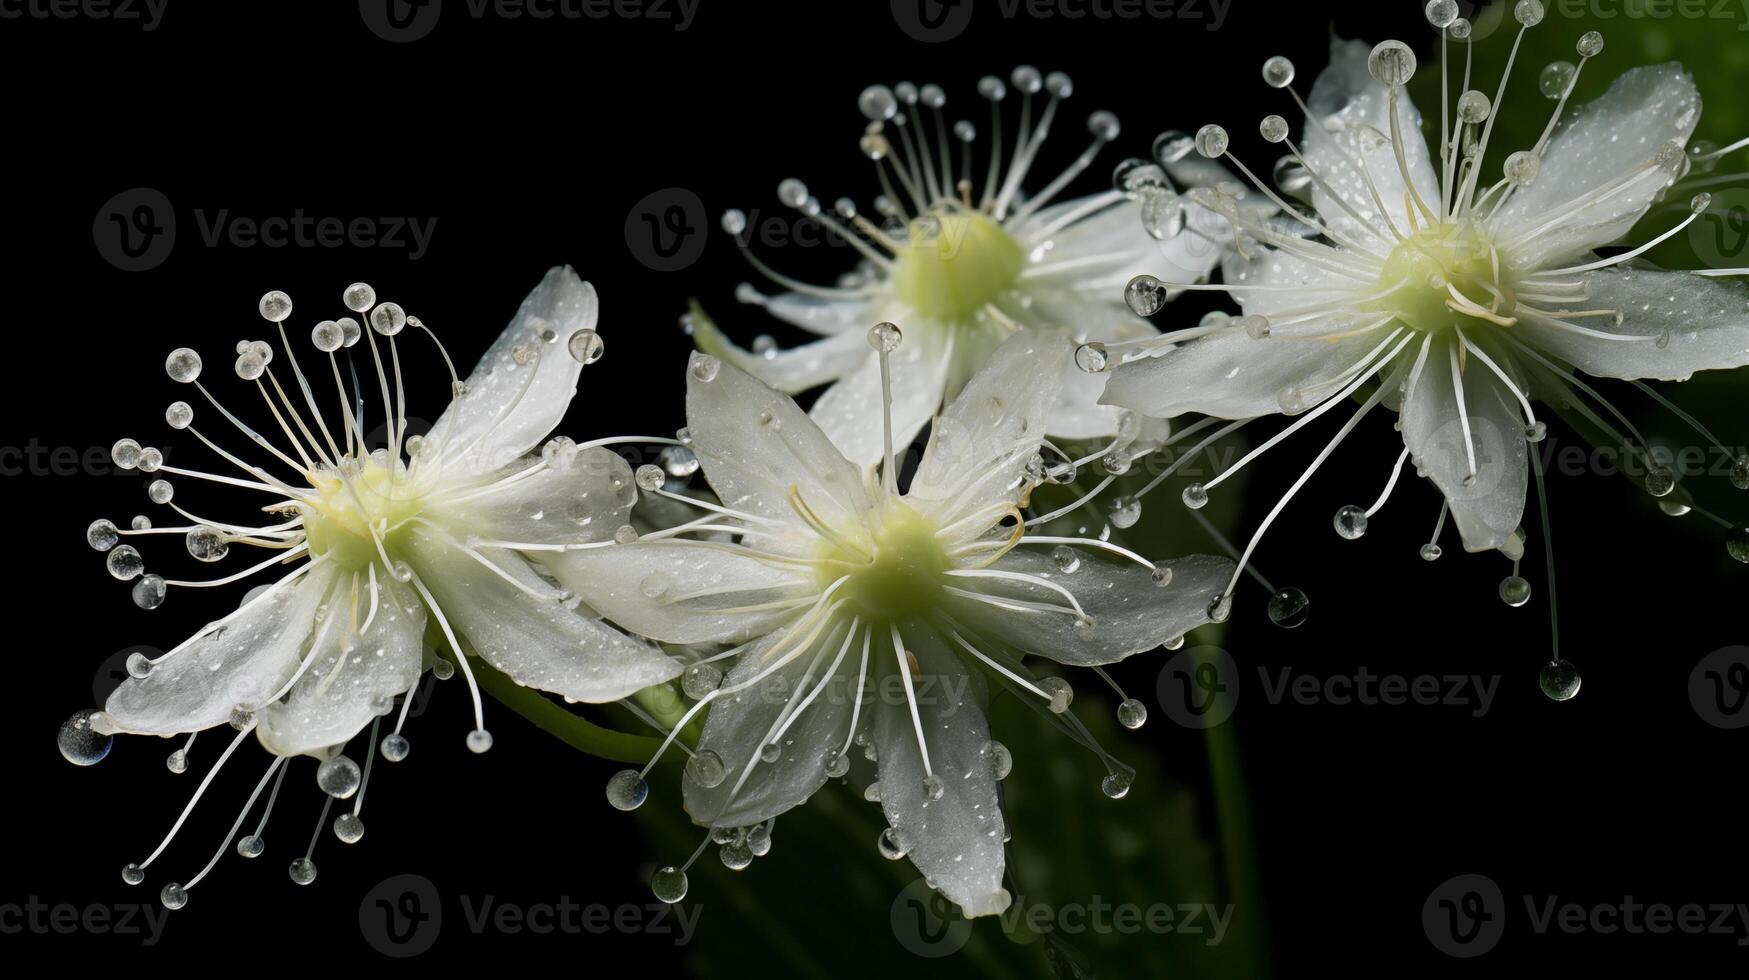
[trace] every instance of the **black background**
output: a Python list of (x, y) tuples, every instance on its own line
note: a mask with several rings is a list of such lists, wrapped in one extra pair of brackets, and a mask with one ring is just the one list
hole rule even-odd
[[(339, 289), (363, 278), (428, 322), (470, 364), (549, 265), (569, 262), (600, 288), (608, 359), (588, 373), (565, 430), (575, 438), (678, 427), (686, 341), (675, 323), (690, 296), (706, 301), (740, 340), (771, 326), (731, 300), (748, 271), (714, 221), (726, 206), (784, 216), (773, 192), (780, 177), (802, 176), (822, 199), (873, 196), (854, 98), (871, 81), (939, 81), (963, 108), (979, 75), (1026, 63), (1070, 72), (1078, 85), (1045, 172), (1079, 152), (1085, 112), (1113, 108), (1126, 132), (1078, 187), (1095, 190), (1121, 155), (1143, 155), (1155, 131), (1224, 121), (1247, 161), (1268, 163), (1252, 121), (1287, 106), (1256, 79), (1265, 55), (1289, 54), (1309, 86), (1332, 27), (1346, 36), (1432, 38), (1414, 4), (1276, 4), (1236, 0), (1220, 31), (1201, 21), (1003, 20), (984, 1), (965, 35), (932, 45), (907, 37), (884, 2), (793, 4), (702, 1), (690, 30), (642, 20), (474, 20), (453, 0), (429, 38), (391, 45), (365, 29), (354, 3), (171, 3), (158, 29), (87, 19), (0, 20), (10, 187), (3, 230), (8, 355), (0, 444), (85, 449), (128, 435), (198, 457), (160, 418), (177, 391), (160, 369), (169, 348), (199, 347), (222, 391), (232, 341), (267, 335), (254, 303), (270, 287), (291, 292), (299, 326), (340, 313)], [(1705, 653), (1742, 640), (1742, 575), (1705, 524), (1669, 520), (1626, 480), (1596, 476), (1552, 480), (1565, 652), (1584, 671), (1584, 693), (1562, 705), (1538, 693), (1535, 673), (1549, 650), (1546, 592), (1537, 551), (1527, 563), (1536, 601), (1510, 610), (1493, 596), (1505, 562), (1455, 552), (1429, 566), (1415, 556), (1438, 508), (1425, 485), (1405, 486), (1360, 542), (1337, 541), (1328, 520), (1339, 504), (1370, 501), (1400, 443), (1374, 419), (1295, 502), (1258, 555), (1264, 570), (1313, 594), (1311, 622), (1290, 635), (1264, 620), (1260, 593), (1244, 593), (1225, 644), (1245, 667), (1501, 677), (1494, 708), (1479, 720), (1460, 707), (1253, 704), (1239, 716), (1276, 972), (1480, 969), (1505, 960), (1675, 965), (1685, 973), (1745, 958), (1730, 936), (1531, 935), (1519, 895), (1679, 904), (1749, 901), (1739, 799), (1743, 735), (1704, 724), (1685, 693), (1690, 670)], [(357, 929), (358, 899), (392, 873), (424, 873), (450, 894), (644, 903), (654, 854), (631, 818), (603, 805), (600, 785), (619, 765), (580, 757), (502, 708), (487, 707), (498, 747), (480, 758), (464, 750), (465, 697), (448, 687), (412, 729), (413, 759), (374, 778), (365, 842), (347, 852), (324, 832), (315, 886), (291, 887), (283, 867), (314, 821), (313, 793), (291, 780), (264, 860), (224, 860), (153, 950), (111, 935), (0, 935), (5, 950), (86, 966), (150, 957), (183, 970), (380, 965)], [(228, 732), (202, 737), (191, 773), (172, 780), (160, 766), (172, 744), (123, 739), (103, 765), (79, 771), (56, 756), (50, 737), (69, 712), (89, 705), (98, 663), (137, 642), (167, 648), (225, 606), (185, 591), (151, 614), (136, 609), (80, 538), (91, 518), (153, 513), (139, 475), (10, 474), (4, 479), (10, 667), (3, 680), (11, 744), (0, 902), (100, 903), (151, 900), (162, 877), (129, 891), (116, 872), (151, 848)], [(526, 969), (681, 969), (708, 976), (781, 975), (781, 964), (693, 956), (657, 935), (478, 936), (448, 928), (436, 952), (448, 964)], [(311, 216), (437, 219), (428, 255), (393, 248), (205, 246), (194, 213), (289, 217), (296, 208)], [(1498, 881), (1514, 911), (1503, 946), (1473, 964), (1441, 958), (1422, 933), (1421, 904), (1440, 881), (1474, 871)], [(114, 194), (154, 187), (174, 203), (179, 229), (169, 260), (145, 273), (116, 270), (94, 248), (92, 219)], [(628, 250), (625, 224), (641, 198), (672, 186), (695, 192), (710, 216), (703, 258), (681, 272), (653, 271)], [(831, 862), (879, 860), (864, 840), (828, 854), (788, 855), (814, 868), (809, 888), (761, 891), (763, 914), (784, 923), (787, 903), (833, 902)], [(164, 870), (187, 876), (228, 827), (234, 790), (199, 812)], [(1314, 450), (1299, 440), (1257, 466), (1246, 503), (1253, 523)], [(1143, 731), (1179, 779), (1204, 780), (1197, 735), (1159, 720)], [(846, 249), (793, 249), (766, 254), (820, 282), (846, 262)], [(1139, 657), (1119, 677), (1151, 691), (1157, 665)], [(834, 949), (824, 959), (861, 976), (857, 949)], [(869, 948), (893, 945), (885, 919), (869, 920)], [(915, 963), (918, 973), (952, 975), (951, 960)], [(178, 482), (191, 501), (224, 499)]]

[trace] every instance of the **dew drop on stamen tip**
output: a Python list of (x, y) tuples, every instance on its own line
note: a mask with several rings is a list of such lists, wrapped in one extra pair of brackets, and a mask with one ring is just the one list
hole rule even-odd
[(356, 794), (362, 781), (361, 772), (356, 762), (346, 755), (337, 755), (320, 763), (317, 773), (317, 785), (325, 794), (337, 799), (347, 799)]
[(1309, 614), (1309, 600), (1302, 590), (1292, 586), (1281, 588), (1272, 595), (1267, 606), (1267, 615), (1274, 624), (1285, 629), (1297, 628), (1307, 621)]
[(475, 754), (482, 754), (488, 751), (493, 747), (494, 741), (493, 736), (486, 729), (473, 729), (466, 737), (466, 747)]
[(1556, 61), (1548, 64), (1541, 70), (1538, 80), (1539, 91), (1549, 100), (1557, 100), (1564, 94), (1576, 71), (1576, 66), (1566, 61)]
[(1727, 553), (1738, 562), (1749, 563), (1749, 525), (1737, 524), (1727, 531), (1725, 541)]
[(1121, 772), (1113, 772), (1104, 777), (1101, 783), (1101, 791), (1107, 797), (1115, 800), (1124, 798), (1129, 791), (1132, 781), (1130, 776)]
[(1224, 128), (1216, 124), (1208, 124), (1199, 129), (1195, 138), (1195, 147), (1198, 153), (1206, 158), (1218, 158), (1225, 153), (1229, 144), (1229, 136)]
[(1128, 698), (1120, 703), (1117, 710), (1117, 718), (1123, 727), (1130, 730), (1138, 730), (1145, 724), (1148, 714), (1145, 704), (1136, 698)]
[(1539, 673), (1539, 685), (1546, 696), (1556, 701), (1567, 701), (1578, 694), (1582, 685), (1582, 679), (1577, 669), (1571, 662), (1564, 660), (1553, 660), (1544, 664)]
[(1291, 84), (1295, 76), (1295, 67), (1292, 61), (1286, 57), (1277, 55), (1266, 59), (1262, 67), (1262, 77), (1268, 86), (1278, 89), (1284, 88)]
[(659, 900), (668, 904), (674, 904), (683, 900), (687, 892), (688, 880), (684, 872), (673, 866), (666, 866), (657, 870), (652, 877), (651, 885), (654, 896)]
[(1646, 491), (1655, 497), (1664, 497), (1671, 493), (1676, 485), (1675, 474), (1670, 470), (1661, 466), (1656, 466), (1648, 470), (1645, 480)]
[(623, 811), (635, 810), (643, 804), (648, 796), (648, 784), (636, 769), (625, 769), (616, 773), (606, 784), (606, 797), (612, 806)]
[(1132, 312), (1139, 316), (1151, 316), (1164, 307), (1166, 300), (1166, 290), (1161, 281), (1152, 276), (1143, 274), (1135, 277), (1127, 284), (1125, 291), (1125, 300)]
[(186, 772), (188, 765), (187, 751), (183, 749), (176, 749), (166, 757), (166, 767), (172, 774), (180, 774)]
[(122, 581), (130, 581), (141, 575), (144, 570), (143, 559), (138, 551), (132, 545), (122, 544), (112, 548), (106, 556), (106, 567), (111, 576)]
[(700, 663), (690, 666), (682, 673), (682, 691), (688, 697), (694, 700), (701, 700), (719, 687), (722, 679), (722, 672), (713, 665)]
[(742, 837), (737, 837), (719, 847), (718, 855), (723, 865), (730, 870), (735, 871), (743, 870), (751, 864), (754, 858), (751, 848)]
[(155, 609), (161, 606), (167, 596), (168, 589), (165, 580), (156, 574), (145, 574), (137, 581), (131, 591), (131, 597), (137, 607), (147, 610)]
[(250, 859), (258, 857), (264, 852), (265, 843), (263, 838), (253, 833), (239, 838), (235, 848), (238, 855), (243, 858)]
[(1037, 686), (1049, 697), (1048, 708), (1053, 713), (1060, 714), (1068, 711), (1073, 699), (1073, 690), (1069, 682), (1060, 677), (1047, 676), (1039, 679)]
[(1427, 543), (1422, 545), (1419, 551), (1420, 557), (1425, 561), (1431, 562), (1440, 558), (1443, 554), (1443, 550), (1439, 545), (1432, 543)]
[(108, 755), (113, 743), (113, 738), (96, 730), (92, 717), (101, 713), (95, 709), (87, 709), (75, 713), (64, 722), (57, 733), (57, 743), (59, 751), (67, 761), (79, 766), (91, 766), (101, 761)]
[(782, 753), (782, 748), (776, 741), (764, 743), (760, 750), (760, 757), (762, 761), (769, 764), (777, 762)]
[(166, 884), (160, 892), (160, 899), (162, 904), (166, 909), (175, 910), (184, 907), (188, 900), (187, 890), (180, 883), (172, 882)]
[(1524, 606), (1530, 599), (1532, 590), (1529, 582), (1521, 576), (1515, 574), (1508, 576), (1501, 581), (1498, 591), (1501, 600), (1509, 606), (1516, 608)]
[(1352, 504), (1341, 507), (1336, 513), (1333, 519), (1333, 525), (1337, 534), (1345, 540), (1356, 540), (1364, 535), (1368, 526), (1368, 518), (1363, 508)]
[(989, 759), (993, 778), (998, 781), (1004, 780), (1012, 770), (1013, 758), (1010, 750), (1002, 743), (994, 739), (987, 743), (986, 749)]
[[(1233, 599), (1231, 593), (1223, 593), (1213, 598), (1208, 605), (1207, 614), (1209, 621), (1215, 623), (1221, 623), (1230, 618)], [(1182, 637), (1179, 644), (1182, 645)], [(1177, 649), (1172, 647), (1168, 649)]]
[(1108, 358), (1105, 345), (1097, 342), (1088, 342), (1078, 346), (1074, 354), (1075, 365), (1081, 370), (1087, 373), (1097, 374), (1106, 371), (1108, 366)]
[(365, 828), (362, 819), (353, 813), (345, 813), (337, 817), (333, 824), (333, 830), (336, 836), (341, 842), (349, 844), (356, 843), (363, 838)]
[(99, 519), (92, 522), (87, 528), (86, 539), (89, 546), (98, 552), (106, 552), (115, 547), (120, 539), (118, 528), (114, 523), (106, 519)]
[(310, 857), (299, 857), (291, 862), (288, 868), (288, 875), (293, 882), (301, 886), (310, 884), (316, 879), (318, 872), (316, 865)]
[(1193, 482), (1184, 488), (1181, 495), (1182, 500), (1186, 507), (1193, 509), (1200, 509), (1208, 503), (1209, 498), (1207, 490), (1201, 482)]

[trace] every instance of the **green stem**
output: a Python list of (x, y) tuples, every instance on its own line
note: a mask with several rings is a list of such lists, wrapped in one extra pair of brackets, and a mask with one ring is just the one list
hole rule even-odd
[(1234, 935), (1228, 937), (1227, 945), (1234, 950), (1234, 961), (1228, 964), (1232, 976), (1258, 977), (1267, 975), (1266, 926), (1252, 823), (1246, 793), (1235, 726), (1231, 721), (1204, 729), (1226, 879), (1227, 896), (1234, 909)]

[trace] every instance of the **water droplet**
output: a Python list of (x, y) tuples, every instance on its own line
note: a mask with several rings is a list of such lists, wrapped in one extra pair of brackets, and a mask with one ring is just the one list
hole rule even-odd
[(355, 312), (363, 312), (371, 308), (376, 303), (376, 294), (374, 288), (365, 282), (355, 282), (347, 287), (343, 292), (343, 303), (349, 309)]
[(1749, 525), (1739, 524), (1733, 527), (1727, 532), (1725, 544), (1728, 554), (1734, 559), (1740, 562), (1749, 563)]
[(640, 581), (640, 591), (645, 597), (653, 600), (662, 598), (669, 590), (671, 583), (671, 576), (667, 573), (659, 570), (651, 572)]
[(1164, 588), (1170, 585), (1173, 579), (1173, 569), (1166, 561), (1155, 562), (1150, 574), (1154, 585), (1159, 588)]
[(1266, 141), (1273, 144), (1283, 142), (1288, 136), (1290, 132), (1289, 124), (1281, 115), (1271, 114), (1264, 117), (1259, 124), (1259, 134)]
[(1567, 61), (1555, 61), (1545, 66), (1539, 76), (1539, 90), (1547, 98), (1552, 100), (1561, 98), (1576, 73), (1576, 66)]
[(160, 901), (166, 909), (174, 910), (182, 908), (187, 904), (188, 896), (187, 890), (180, 883), (172, 882), (166, 884), (160, 892)]
[(485, 729), (476, 729), (469, 732), (466, 738), (466, 747), (475, 754), (482, 754), (490, 750), (494, 743), (493, 736)]
[(1336, 512), (1333, 519), (1333, 525), (1338, 535), (1346, 540), (1356, 540), (1364, 535), (1368, 526), (1368, 518), (1363, 508), (1356, 505), (1345, 505)]
[(687, 875), (674, 866), (665, 866), (655, 871), (651, 881), (652, 892), (658, 900), (670, 904), (678, 903), (685, 897), (688, 885)]
[(1069, 682), (1060, 677), (1052, 676), (1047, 676), (1039, 679), (1036, 686), (1045, 693), (1049, 700), (1048, 705), (1050, 711), (1060, 714), (1068, 710), (1073, 699), (1073, 691)]
[(1134, 526), (1139, 521), (1143, 506), (1138, 498), (1127, 496), (1120, 496), (1112, 499), (1110, 506), (1110, 523), (1120, 529), (1127, 529)]
[(762, 857), (769, 853), (773, 841), (769, 824), (759, 824), (748, 830), (746, 837), (747, 844), (755, 857)]
[(722, 845), (719, 849), (718, 854), (721, 861), (726, 868), (735, 871), (743, 870), (752, 863), (754, 856), (750, 847), (743, 838), (736, 838)]
[(202, 368), (202, 361), (198, 353), (191, 348), (183, 347), (175, 350), (167, 357), (165, 366), (166, 372), (172, 380), (181, 383), (191, 383), (198, 379)]
[(384, 336), (394, 336), (403, 330), (407, 322), (407, 318), (403, 310), (398, 304), (387, 302), (374, 307), (369, 316), (369, 321), (373, 330)]
[(1430, 562), (1437, 560), (1442, 556), (1443, 550), (1439, 545), (1430, 542), (1422, 545), (1419, 551), (1420, 557), (1424, 560)]
[(1492, 111), (1491, 100), (1483, 93), (1476, 90), (1469, 90), (1461, 94), (1456, 105), (1456, 113), (1461, 121), (1468, 124), (1480, 124), (1488, 118)]
[(1297, 628), (1305, 623), (1309, 615), (1309, 600), (1303, 591), (1294, 587), (1284, 587), (1272, 595), (1267, 606), (1267, 613), (1272, 622), (1278, 626), (1287, 629)]
[(1139, 729), (1145, 724), (1148, 714), (1145, 704), (1136, 698), (1128, 698), (1121, 702), (1117, 710), (1117, 716), (1120, 723), (1126, 729), (1135, 730)]
[(1521, 576), (1515, 574), (1508, 576), (1501, 581), (1498, 591), (1502, 601), (1513, 607), (1521, 607), (1529, 601), (1532, 589), (1529, 582)]
[(180, 774), (186, 771), (188, 766), (188, 757), (186, 749), (175, 749), (166, 758), (166, 769), (174, 774)]
[(139, 864), (130, 862), (122, 869), (122, 878), (125, 883), (131, 885), (137, 885), (143, 882), (145, 877), (144, 871)]
[(223, 533), (212, 527), (203, 525), (189, 529), (184, 538), (186, 549), (190, 555), (198, 560), (210, 563), (220, 561), (228, 555), (228, 543)]
[(712, 664), (699, 663), (689, 667), (682, 673), (682, 689), (688, 698), (696, 701), (702, 699), (718, 688), (722, 680), (722, 672)]
[(106, 552), (115, 546), (119, 541), (119, 534), (118, 529), (114, 523), (106, 519), (98, 519), (89, 525), (87, 531), (87, 541), (90, 547), (100, 552)]
[(927, 801), (938, 801), (942, 799), (945, 793), (945, 786), (942, 780), (938, 775), (932, 773), (923, 777), (922, 784), (923, 793)]
[(98, 713), (97, 709), (87, 709), (75, 713), (61, 725), (57, 735), (57, 745), (62, 755), (68, 762), (81, 766), (90, 766), (102, 761), (108, 754), (113, 744), (113, 737), (95, 731), (92, 726), (92, 716)]
[(144, 570), (143, 559), (138, 551), (130, 545), (123, 544), (115, 547), (109, 551), (106, 560), (106, 566), (109, 573), (115, 578), (122, 581), (129, 581), (141, 575)]
[(1200, 482), (1193, 482), (1185, 487), (1181, 494), (1184, 505), (1192, 509), (1200, 509), (1208, 503), (1208, 493), (1204, 485)]
[(1661, 466), (1652, 466), (1647, 472), (1645, 479), (1645, 486), (1648, 492), (1655, 497), (1664, 497), (1673, 491), (1676, 482), (1674, 473), (1670, 470)]
[(764, 762), (769, 764), (777, 762), (781, 755), (782, 750), (780, 745), (774, 741), (763, 745), (760, 750), (760, 757)]
[(1121, 799), (1126, 796), (1130, 788), (1132, 780), (1130, 776), (1121, 772), (1114, 772), (1109, 774), (1102, 780), (1101, 787), (1102, 792), (1110, 799)]
[[(1217, 623), (1225, 622), (1230, 617), (1231, 613), (1233, 598), (1230, 593), (1223, 593), (1210, 601), (1207, 610), (1207, 615), (1210, 622)], [(1168, 647), (1173, 650), (1177, 647)]]
[(726, 775), (724, 763), (719, 754), (709, 749), (700, 749), (689, 758), (685, 766), (686, 775), (696, 784), (705, 788), (714, 788), (722, 783)]
[(239, 856), (248, 859), (259, 857), (264, 851), (265, 843), (263, 838), (254, 834), (250, 834), (238, 839), (236, 846), (236, 851)]
[(320, 763), (317, 774), (317, 785), (323, 792), (336, 799), (346, 799), (352, 797), (358, 790), (362, 780), (360, 768), (351, 758), (345, 755), (337, 755)]
[(1456, 0), (1429, 0), (1424, 9), (1426, 17), (1430, 24), (1441, 31), (1445, 29), (1458, 18), (1459, 10)]
[(870, 347), (878, 352), (890, 353), (899, 347), (903, 339), (903, 334), (899, 327), (889, 322), (881, 322), (870, 328), (867, 335), (867, 341)]
[(111, 450), (111, 461), (120, 469), (132, 469), (137, 466), (141, 456), (142, 448), (136, 440), (129, 438), (123, 438), (113, 444)]
[(828, 754), (825, 764), (825, 770), (828, 778), (841, 778), (849, 772), (850, 762), (847, 753), (836, 750)]
[(881, 802), (881, 792), (879, 780), (869, 782), (863, 793), (865, 801), (873, 803), (877, 803)]
[(1544, 664), (1539, 673), (1539, 685), (1545, 695), (1554, 700), (1561, 701), (1569, 700), (1579, 692), (1582, 680), (1576, 668), (1571, 662), (1564, 660), (1553, 660)]
[(1368, 70), (1375, 80), (1388, 87), (1405, 85), (1413, 76), (1417, 67), (1416, 57), (1412, 50), (1401, 41), (1387, 40), (1376, 45), (1369, 54), (1367, 61)]
[(1292, 83), (1295, 77), (1295, 67), (1292, 61), (1286, 57), (1277, 55), (1266, 59), (1262, 67), (1262, 76), (1267, 85), (1273, 88), (1281, 89), (1286, 87)]
[(1051, 557), (1056, 568), (1061, 572), (1067, 574), (1075, 572), (1080, 566), (1080, 558), (1077, 552), (1068, 546), (1058, 545), (1052, 550)]
[(1105, 345), (1097, 342), (1082, 343), (1075, 351), (1074, 358), (1076, 364), (1082, 371), (1095, 374), (1104, 372), (1108, 366), (1108, 359)]
[(902, 860), (906, 855), (906, 851), (899, 841), (895, 830), (891, 826), (882, 830), (877, 839), (877, 847), (881, 855), (888, 860)]
[(581, 329), (572, 333), (567, 342), (567, 349), (570, 355), (581, 364), (590, 365), (599, 361), (604, 354), (605, 344), (598, 332), (592, 329)]
[(317, 876), (317, 868), (314, 862), (308, 857), (299, 857), (291, 862), (288, 868), (289, 877), (297, 885), (307, 885), (313, 882)]
[(639, 535), (636, 529), (630, 525), (622, 525), (615, 531), (614, 539), (617, 544), (625, 545), (633, 543), (638, 540)]
[(648, 796), (648, 785), (637, 769), (625, 769), (616, 773), (606, 784), (606, 796), (611, 805), (620, 810), (627, 811), (635, 810), (643, 804)]
[(701, 352), (694, 352), (689, 361), (689, 373), (691, 378), (701, 383), (709, 383), (717, 377), (722, 363), (716, 358)]
[(1167, 302), (1167, 290), (1161, 281), (1150, 275), (1138, 275), (1130, 280), (1125, 289), (1125, 302), (1137, 316), (1147, 317), (1159, 312)]
[(355, 843), (362, 839), (365, 829), (362, 819), (354, 813), (346, 813), (337, 817), (333, 824), (333, 829), (337, 838), (344, 843), (350, 844)]
[(1513, 15), (1516, 21), (1526, 27), (1535, 26), (1541, 22), (1545, 15), (1544, 5), (1538, 0), (1519, 0), (1515, 5)]
[(410, 750), (410, 745), (407, 739), (398, 733), (391, 733), (382, 739), (380, 747), (381, 754), (388, 762), (399, 762), (406, 758)]
[(1216, 158), (1225, 153), (1229, 143), (1229, 136), (1224, 128), (1215, 124), (1208, 124), (1198, 130), (1195, 139), (1195, 146), (1198, 153), (1207, 158)]
[(1013, 759), (1011, 751), (1002, 743), (992, 739), (988, 744), (992, 776), (998, 781), (1005, 779), (1012, 769)]

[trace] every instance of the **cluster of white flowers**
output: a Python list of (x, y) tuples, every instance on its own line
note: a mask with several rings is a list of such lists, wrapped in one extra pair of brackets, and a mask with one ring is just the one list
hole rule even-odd
[[(400, 337), (431, 330), (360, 282), (342, 294), (351, 316), (314, 324), (308, 372), (286, 334), (292, 301), (275, 290), (259, 303), (278, 340), (239, 342), (234, 374), (262, 395), (265, 436), (207, 390), (196, 351), (171, 352), (166, 372), (267, 458), (248, 463), (195, 426), (195, 407), (178, 400), (164, 414), (230, 468), (222, 474), (168, 465), (161, 451), (124, 438), (112, 450), (117, 465), (155, 475), (147, 493), (182, 519), (174, 526), (93, 522), (87, 538), (143, 609), (159, 607), (170, 593), (285, 572), (167, 654), (130, 659), (127, 679), (102, 708), (77, 712), (60, 731), (62, 753), (80, 765), (101, 760), (119, 733), (188, 737), (169, 764), (182, 772), (201, 730), (235, 729), (166, 838), (123, 877), (139, 884), (233, 753), (253, 734), (270, 759), (220, 850), (194, 877), (160, 890), (172, 909), (212, 870), (271, 782), (265, 813), (235, 849), (253, 858), (291, 759), (310, 756), (338, 838), (356, 843), (372, 762), (407, 758), (407, 712), (423, 674), (464, 676), (476, 719), (467, 746), (490, 749), (477, 670), (578, 703), (620, 702), (666, 737), (646, 765), (610, 779), (608, 801), (630, 811), (649, 797), (648, 774), (671, 747), (684, 751), (684, 808), (707, 833), (688, 861), (655, 873), (657, 896), (679, 902), (691, 863), (714, 841), (726, 866), (743, 869), (770, 847), (775, 819), (836, 779), (851, 779), (886, 815), (881, 853), (907, 859), (969, 916), (1007, 907), (1001, 782), (1014, 761), (985, 720), (991, 684), (1032, 705), (1102, 763), (1105, 795), (1122, 798), (1133, 777), (1070, 712), (1074, 690), (1056, 667), (1089, 667), (1118, 693), (1123, 727), (1139, 728), (1148, 712), (1100, 669), (1224, 619), (1260, 536), (1360, 419), (1381, 403), (1399, 413), (1405, 447), (1376, 503), (1336, 514), (1340, 536), (1359, 538), (1409, 462), (1438, 489), (1466, 550), (1503, 552), (1514, 564), (1501, 596), (1524, 603), (1522, 510), (1545, 428), (1532, 399), (1568, 406), (1648, 453), (1627, 419), (1578, 376), (1669, 379), (1749, 362), (1749, 289), (1721, 279), (1749, 270), (1662, 271), (1643, 265), (1644, 246), (1599, 259), (1680, 179), (1736, 148), (1689, 149), (1700, 97), (1676, 65), (1629, 71), (1598, 102), (1565, 112), (1579, 69), (1557, 72), (1556, 109), (1537, 145), (1506, 155), (1499, 182), (1481, 187), (1505, 78), (1493, 98), (1469, 87), (1468, 26), (1450, 0), (1426, 5), (1445, 45), (1465, 43), (1464, 77), (1431, 153), (1403, 87), (1417, 67), (1407, 45), (1340, 42), (1305, 102), (1302, 143), (1272, 114), (1259, 131), (1291, 151), (1272, 187), (1231, 156), (1218, 125), (1156, 139), (1153, 160), (1125, 160), (1110, 192), (1056, 201), (1119, 129), (1109, 112), (1090, 117), (1091, 146), (1038, 192), (1022, 186), (1072, 84), (1028, 67), (982, 81), (993, 148), (978, 188), (971, 123), (946, 124), (938, 86), (867, 88), (863, 143), (882, 186), (872, 222), (847, 198), (825, 210), (799, 181), (784, 180), (778, 196), (854, 244), (863, 261), (835, 287), (806, 286), (749, 259), (788, 291), (744, 298), (824, 339), (790, 351), (736, 348), (700, 310), (687, 318), (699, 348), (686, 365), (688, 426), (671, 439), (639, 435), (580, 443), (552, 434), (602, 346), (596, 291), (567, 268), (551, 270), (465, 382), (449, 370), (449, 406), (426, 434), (409, 434)], [(1263, 415), (1299, 416), (1219, 475), (1184, 489), (1190, 508), (1258, 454), (1362, 391), (1361, 407), (1273, 507), (1238, 557), (1148, 558), (1112, 539), (1139, 514), (1139, 499), (1205, 446)], [(193, 561), (222, 562), (235, 545), (268, 551), (260, 563), (209, 581), (149, 574), (134, 538), (180, 535)], [(1090, 531), (1068, 517), (1148, 456), (1199, 433), (1204, 439)], [(264, 523), (196, 516), (176, 501), (171, 478), (211, 481), (267, 495)], [(1191, 288), (1229, 291), (1241, 310), (1160, 334), (1145, 319)], [(689, 706), (656, 719), (630, 696), (677, 679)], [(1065, 506), (1045, 511), (1034, 491), (1076, 483), (1096, 463), (1099, 479)], [(1576, 693), (1578, 672), (1554, 652), (1542, 680), (1552, 697)], [(1281, 589), (1269, 611), (1285, 627), (1304, 620), (1304, 594)], [(1003, 104), (1012, 89), (1022, 105), (1004, 172)], [(1292, 94), (1293, 65), (1270, 58), (1264, 80)], [(1675, 477), (1651, 462), (1647, 489), (1668, 496)], [(309, 850), (289, 867), (300, 885), (317, 875)], [(1579, 39), (1580, 68), (1603, 47), (1595, 32)], [(661, 448), (658, 462), (632, 468), (621, 454)], [(1518, 2), (1523, 29), (1542, 20), (1537, 0)], [(907, 474), (905, 449), (928, 430), (920, 462)], [(806, 413), (789, 395), (830, 384)], [(1101, 445), (1077, 459), (1051, 438)], [(368, 729), (362, 767), (346, 751)]]

